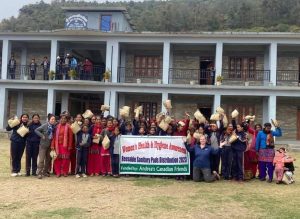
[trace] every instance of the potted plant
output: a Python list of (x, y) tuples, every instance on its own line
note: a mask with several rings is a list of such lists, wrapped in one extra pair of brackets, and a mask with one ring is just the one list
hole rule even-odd
[(216, 80), (216, 84), (217, 86), (221, 85), (224, 78), (222, 77), (224, 76), (218, 75), (217, 74)]
[(110, 69), (106, 69), (106, 70), (103, 75), (104, 81), (107, 82), (109, 81), (111, 74), (111, 73)]
[(138, 78), (136, 79), (138, 84), (142, 83), (141, 82), (141, 79)]
[(51, 70), (48, 72), (49, 80), (54, 80), (55, 78), (55, 71)]
[(73, 79), (74, 81), (75, 76), (76, 78), (77, 72), (73, 69), (72, 69), (68, 71), (68, 75), (72, 81)]

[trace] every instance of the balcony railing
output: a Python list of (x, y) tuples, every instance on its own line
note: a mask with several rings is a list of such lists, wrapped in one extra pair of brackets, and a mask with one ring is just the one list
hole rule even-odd
[[(89, 67), (83, 66), (70, 67), (66, 66), (57, 65), (56, 67), (55, 76), (53, 79), (58, 80), (66, 80), (70, 79), (68, 72), (69, 70), (74, 69), (76, 72), (75, 78), (74, 76), (73, 79), (78, 80), (101, 81), (103, 80), (103, 74), (105, 71), (105, 67), (96, 65), (90, 66)], [(8, 79), (17, 80), (49, 80), (49, 76), (48, 74), (49, 70), (48, 68), (44, 69), (43, 66), (39, 66), (39, 65), (34, 69), (33, 69), (28, 65), (18, 65), (13, 68), (8, 67), (7, 73), (7, 77)]]
[(224, 84), (235, 85), (239, 85), (246, 82), (251, 82), (251, 85), (266, 85), (264, 84), (270, 82), (270, 70), (243, 70), (239, 71), (235, 70), (234, 71), (226, 69), (224, 69), (222, 70), (223, 82)]
[(119, 67), (118, 70), (118, 81), (122, 83), (161, 83), (162, 79), (162, 69), (160, 68), (137, 68), (123, 67)]
[(298, 70), (277, 70), (277, 85), (280, 86), (299, 86), (300, 80), (299, 82), (299, 77), (300, 71)]
[(214, 84), (215, 72), (214, 70), (206, 70), (196, 69), (176, 68), (170, 68), (169, 71), (169, 83), (172, 84), (193, 84), (208, 85), (212, 85)]

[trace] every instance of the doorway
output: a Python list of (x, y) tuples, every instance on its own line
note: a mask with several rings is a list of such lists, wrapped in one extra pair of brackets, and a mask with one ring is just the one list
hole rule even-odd
[(212, 113), (212, 108), (210, 107), (198, 107), (199, 110), (203, 115), (206, 119), (208, 122)]
[(206, 85), (213, 85), (214, 83), (215, 72), (214, 67), (214, 62), (212, 58), (210, 57), (200, 58), (200, 69), (199, 82), (200, 86), (201, 84)]

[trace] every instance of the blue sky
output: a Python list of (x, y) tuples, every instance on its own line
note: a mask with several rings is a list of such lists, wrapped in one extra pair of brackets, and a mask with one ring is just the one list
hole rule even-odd
[[(0, 0), (1, 4), (0, 11), (0, 20), (14, 16), (16, 17), (18, 14), (18, 10), (23, 6), (27, 4), (39, 2), (39, 0)], [(53, 0), (44, 0), (44, 2), (49, 3)], [(96, 0), (99, 2), (104, 2), (107, 0)], [(92, 0), (86, 0), (89, 1), (94, 1)], [(114, 0), (108, 0), (111, 1), (116, 1)]]

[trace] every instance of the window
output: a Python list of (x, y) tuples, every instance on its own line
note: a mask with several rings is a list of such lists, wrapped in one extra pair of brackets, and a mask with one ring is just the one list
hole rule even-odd
[(139, 106), (143, 106), (143, 116), (148, 119), (154, 118), (158, 112), (157, 111), (157, 103), (153, 102), (139, 102)]
[(135, 56), (134, 61), (134, 75), (137, 76), (152, 77), (156, 77), (160, 75), (160, 61), (159, 56)]
[(249, 78), (253, 78), (255, 77), (256, 67), (256, 61), (255, 57), (230, 57), (229, 60), (229, 78), (242, 78), (240, 79)]
[(104, 32), (108, 32), (111, 31), (111, 15), (102, 15), (101, 18), (100, 26), (100, 30)]
[[(229, 104), (224, 107), (225, 112), (231, 112), (236, 108), (239, 113), (239, 115), (236, 122), (238, 123), (242, 122), (243, 118), (248, 115), (256, 115), (255, 106), (255, 104), (246, 104), (238, 103), (236, 104)], [(230, 113), (229, 119), (231, 122), (231, 113)]]

